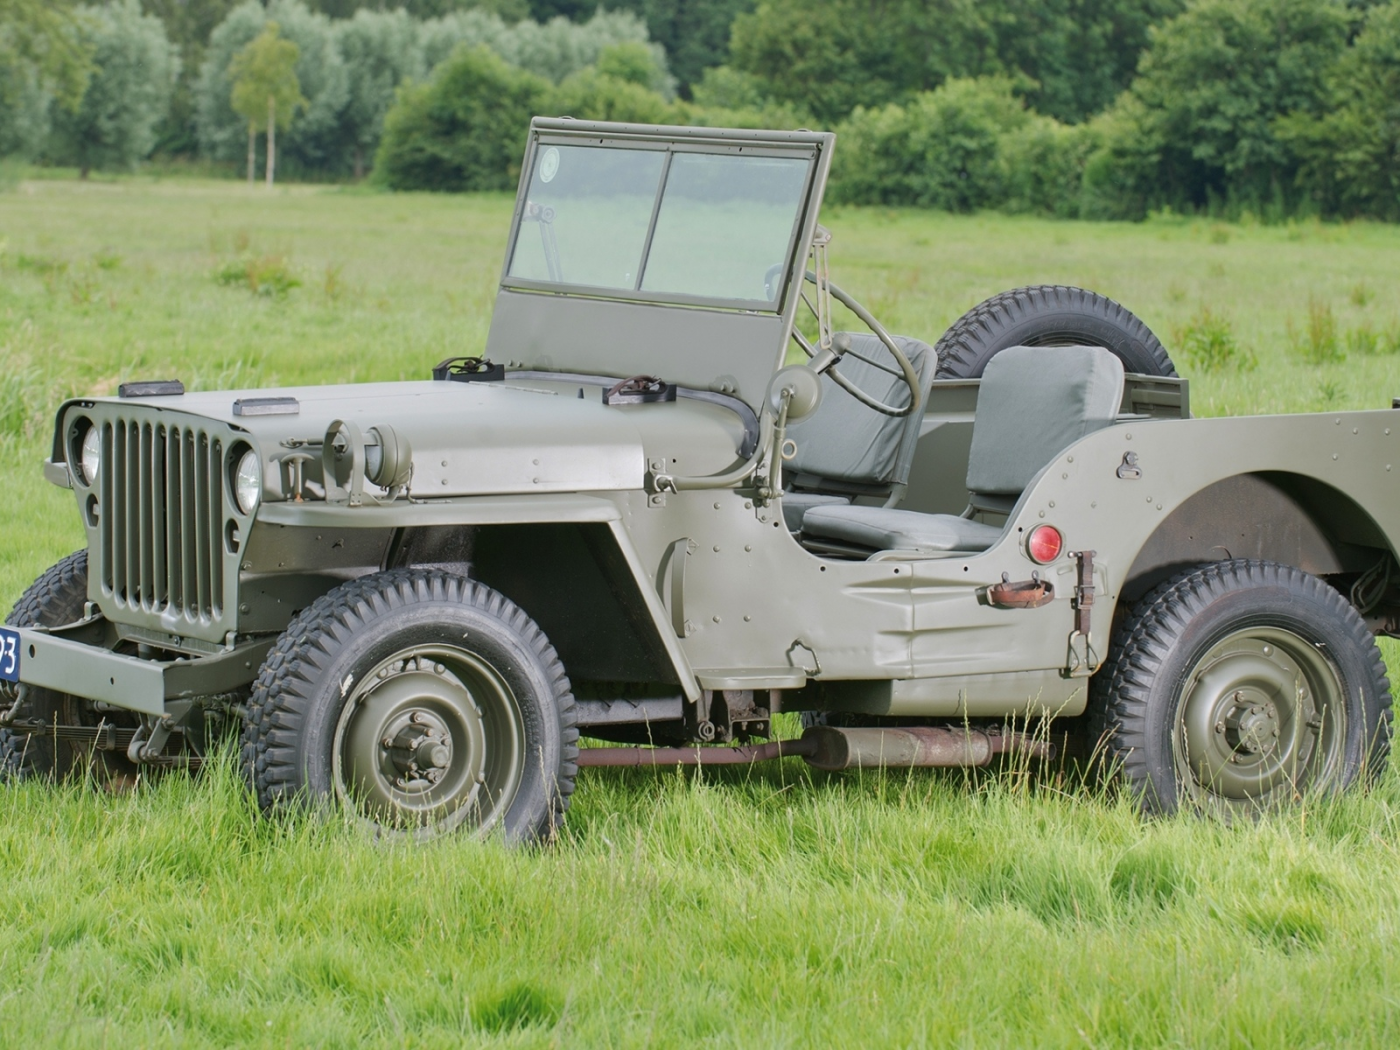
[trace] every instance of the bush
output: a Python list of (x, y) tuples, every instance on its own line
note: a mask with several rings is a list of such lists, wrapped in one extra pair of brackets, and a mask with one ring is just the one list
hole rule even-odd
[(1346, 46), (1347, 18), (1343, 5), (1312, 0), (1201, 0), (1157, 29), (1131, 86), (1101, 125), (1104, 143), (1086, 172), (1091, 213), (1110, 218), (1141, 218), (1154, 209), (1246, 211), (1281, 219), (1293, 203), (1297, 162), (1278, 132), (1279, 122), (1291, 114), (1318, 112), (1323, 106), (1326, 74)]
[(949, 81), (935, 91), (918, 95), (908, 106), (892, 105), (876, 110), (858, 109), (840, 129), (842, 142), (834, 157), (830, 196), (836, 202), (912, 205), (960, 212), (1001, 205), (1007, 198), (1007, 180), (1001, 154), (1002, 138), (1025, 127), (1032, 118), (1006, 78), (995, 77)]
[(1290, 317), (1286, 323), (1289, 341), (1295, 352), (1311, 364), (1326, 364), (1339, 362), (1345, 358), (1342, 342), (1339, 338), (1336, 320), (1330, 304), (1313, 296), (1309, 301), (1307, 320), (1300, 329)]
[(1363, 215), (1389, 221), (1400, 220), (1400, 109), (1400, 4), (1392, 3), (1369, 10), (1363, 30), (1329, 76), (1329, 107), (1325, 113), (1299, 112), (1280, 121), (1279, 136), (1299, 158), (1299, 181), (1325, 215)]
[(547, 80), (510, 66), (485, 46), (460, 49), (437, 69), (429, 83), (401, 90), (397, 104), (385, 118), (384, 133), (376, 159), (376, 178), (389, 188), (449, 191), (506, 190), (515, 186), (531, 117), (545, 109), (552, 90)]
[(1177, 340), (1183, 359), (1201, 372), (1217, 372), (1230, 368), (1246, 370), (1254, 368), (1257, 360), (1252, 352), (1239, 344), (1229, 320), (1224, 316), (1217, 314), (1207, 306), (1203, 306), (1187, 325), (1177, 333)]

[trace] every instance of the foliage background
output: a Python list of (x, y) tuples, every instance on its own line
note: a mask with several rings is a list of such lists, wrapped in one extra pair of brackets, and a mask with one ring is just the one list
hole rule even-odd
[[(1400, 0), (823, 0), (603, 0), (116, 0), (91, 8), (2, 0), (0, 12), (0, 155), (120, 169), (152, 155), (161, 166), (200, 164), (233, 174), (243, 157), (245, 127), (229, 106), (228, 61), (272, 18), (302, 51), (297, 70), (308, 109), (283, 142), (286, 175), (315, 180), (374, 179), (390, 189), (465, 190), (511, 184), (528, 114), (705, 125), (834, 128), (843, 140), (830, 192), (834, 201), (1131, 220), (1166, 212), (1281, 221), (1289, 217), (1400, 219)], [(151, 68), (156, 87), (170, 79), (148, 56), (178, 50), (173, 91), (124, 92), (121, 69)], [(111, 126), (132, 127), (120, 150), (105, 146), (96, 122), (69, 119), (83, 88)], [(93, 25), (132, 16), (138, 1), (147, 19), (96, 57)], [(494, 114), (492, 91), (508, 101)]]

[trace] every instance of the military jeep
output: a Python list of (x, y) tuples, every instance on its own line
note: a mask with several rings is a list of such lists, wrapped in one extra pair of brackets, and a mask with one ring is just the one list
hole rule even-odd
[[(191, 393), (175, 380), (126, 384), (115, 398), (76, 398), (59, 407), (46, 478), (73, 491), (88, 545), (38, 578), (0, 631), (0, 745), (10, 775), (52, 777), (91, 772), (117, 783), (159, 768), (198, 768), (220, 727), (242, 726), (241, 762), (262, 806), (340, 805), (379, 832), (420, 837), (457, 829), (519, 841), (547, 837), (562, 819), (581, 766), (742, 763), (798, 755), (819, 768), (982, 765), (1001, 753), (1048, 755), (1051, 735), (1026, 726), (1050, 718), (1100, 749), (1146, 809), (1239, 813), (1364, 781), (1388, 757), (1391, 695), (1373, 634), (1397, 631), (1398, 419), (1390, 409), (1300, 416), (1191, 419), (1187, 386), (1152, 333), (1122, 306), (1082, 289), (1046, 285), (1004, 292), (973, 309), (936, 342), (892, 334), (828, 273), (829, 234), (817, 216), (836, 139), (824, 133), (650, 127), (538, 119), (532, 125), (485, 352), (425, 366), (422, 382)], [(771, 740), (780, 711), (803, 711), (803, 735)]]

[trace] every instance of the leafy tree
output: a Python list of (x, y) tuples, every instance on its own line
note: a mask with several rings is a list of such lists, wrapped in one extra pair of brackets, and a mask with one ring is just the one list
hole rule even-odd
[(1280, 118), (1278, 135), (1300, 160), (1299, 182), (1325, 213), (1336, 215), (1365, 215), (1390, 221), (1400, 221), (1400, 4), (1392, 3), (1369, 10), (1362, 30), (1328, 77), (1328, 110), (1322, 113), (1298, 112)]
[(693, 86), (701, 80), (706, 69), (723, 63), (728, 53), (730, 29), (736, 15), (753, 10), (756, 0), (605, 0), (601, 4), (596, 0), (530, 0), (530, 16), (542, 23), (560, 16), (579, 22), (601, 9), (633, 12), (643, 20), (652, 41), (664, 47), (670, 69), (678, 79), (683, 95), (689, 96)]
[(463, 47), (438, 67), (429, 83), (403, 88), (398, 104), (387, 115), (375, 166), (376, 176), (391, 188), (458, 191), (511, 189), (516, 183), (530, 118), (546, 107), (552, 88), (546, 79), (507, 64), (488, 47)]
[(1035, 109), (1066, 121), (1079, 121), (1106, 107), (1129, 82), (1152, 23), (1180, 10), (1184, 0), (829, 0), (819, 5), (800, 0), (763, 0), (753, 12), (736, 16), (731, 35), (731, 65), (757, 78), (771, 97), (808, 107), (822, 124), (835, 124), (858, 105), (878, 106), (933, 89), (947, 78), (1002, 74), (1012, 77)]
[(1277, 132), (1280, 119), (1292, 114), (1318, 114), (1325, 108), (1328, 73), (1347, 45), (1348, 15), (1344, 5), (1330, 0), (1201, 0), (1156, 30), (1133, 85), (1103, 125), (1107, 131), (1101, 153), (1090, 162), (1088, 178), (1101, 212), (1118, 217), (1139, 217), (1151, 207), (1198, 208), (1220, 206), (1282, 214), (1289, 206), (1298, 162)]
[(233, 9), (211, 36), (195, 91), (197, 134), (201, 152), (214, 159), (234, 161), (241, 159), (246, 148), (247, 122), (231, 106), (232, 83), (227, 71), (233, 55), (257, 36), (268, 19), (278, 22), (282, 36), (299, 47), (296, 74), (307, 103), (286, 135), (277, 143), (281, 169), (295, 173), (348, 174), (353, 166), (353, 143), (345, 133), (342, 120), (350, 95), (347, 69), (338, 48), (334, 26), (325, 16), (313, 13), (299, 0), (273, 0), (266, 9), (252, 0)]
[(35, 78), (49, 87), (60, 101), (71, 109), (81, 100), (91, 69), (91, 51), (77, 30), (73, 0), (0, 0), (0, 66), (7, 70), (16, 66), (27, 67)]
[(266, 132), (266, 182), (269, 188), (273, 185), (275, 168), (275, 130), (279, 121), (286, 127), (290, 125), (297, 110), (306, 104), (295, 72), (300, 50), (295, 43), (281, 38), (278, 23), (269, 20), (259, 34), (233, 57), (228, 72), (233, 82), (231, 101), (233, 109), (248, 122), (248, 181), (253, 182), (255, 159), (255, 135), (259, 129)]
[[(576, 23), (560, 16), (544, 23), (526, 20), (510, 25), (494, 14), (482, 11), (468, 11), (423, 23), (424, 60), (431, 69), (460, 46), (485, 45), (507, 62), (556, 83), (596, 63), (604, 48), (627, 41), (647, 45), (657, 68), (665, 74), (667, 69), (664, 48), (649, 42), (646, 24), (628, 11), (609, 12), (599, 9), (586, 22)], [(671, 91), (669, 75), (664, 75), (664, 93)]]
[(203, 62), (204, 54), (211, 32), (241, 0), (140, 0), (143, 11), (162, 20), (169, 39), (178, 47), (181, 60), (180, 75), (172, 95), (168, 115), (157, 130), (157, 153), (192, 155), (197, 149), (194, 87)]
[(77, 164), (84, 179), (93, 168), (131, 167), (150, 153), (155, 143), (155, 130), (167, 111), (179, 67), (178, 51), (169, 40), (159, 19), (142, 14), (138, 0), (121, 0), (108, 6), (84, 9), (78, 25), (83, 49), (92, 56), (93, 71), (79, 106), (73, 112), (59, 106), (54, 114), (52, 136), (48, 150), (51, 159)]
[(431, 19), (461, 11), (478, 10), (498, 15), (509, 21), (517, 21), (530, 16), (528, 0), (310, 0), (311, 9), (334, 19), (350, 19), (360, 11), (379, 13), (401, 10), (414, 19)]
[(363, 177), (367, 157), (372, 157), (380, 139), (384, 117), (394, 102), (399, 86), (406, 81), (421, 81), (424, 75), (425, 66), (420, 38), (420, 25), (401, 9), (386, 13), (361, 9), (349, 20), (337, 25), (337, 44), (347, 72), (349, 98), (342, 114), (342, 127), (354, 150), (354, 178)]

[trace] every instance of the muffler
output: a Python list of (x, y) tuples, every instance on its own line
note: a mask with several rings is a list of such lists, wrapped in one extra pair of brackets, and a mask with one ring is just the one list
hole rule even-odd
[(1005, 733), (972, 728), (905, 727), (899, 728), (848, 728), (817, 726), (806, 730), (801, 741), (805, 746), (802, 757), (813, 767), (832, 771), (857, 768), (968, 767), (989, 765), (994, 755), (1013, 752), (1039, 758), (1053, 758), (1054, 748), (1048, 741), (1036, 740), (1019, 733)]
[(1037, 740), (1020, 733), (970, 728), (846, 728), (819, 726), (808, 728), (800, 738), (739, 747), (715, 746), (583, 748), (577, 761), (581, 767), (632, 767), (742, 765), (786, 757), (802, 757), (815, 768), (832, 771), (859, 768), (967, 767), (987, 765), (996, 754), (1015, 753), (1038, 758), (1054, 758), (1055, 747), (1046, 740)]

